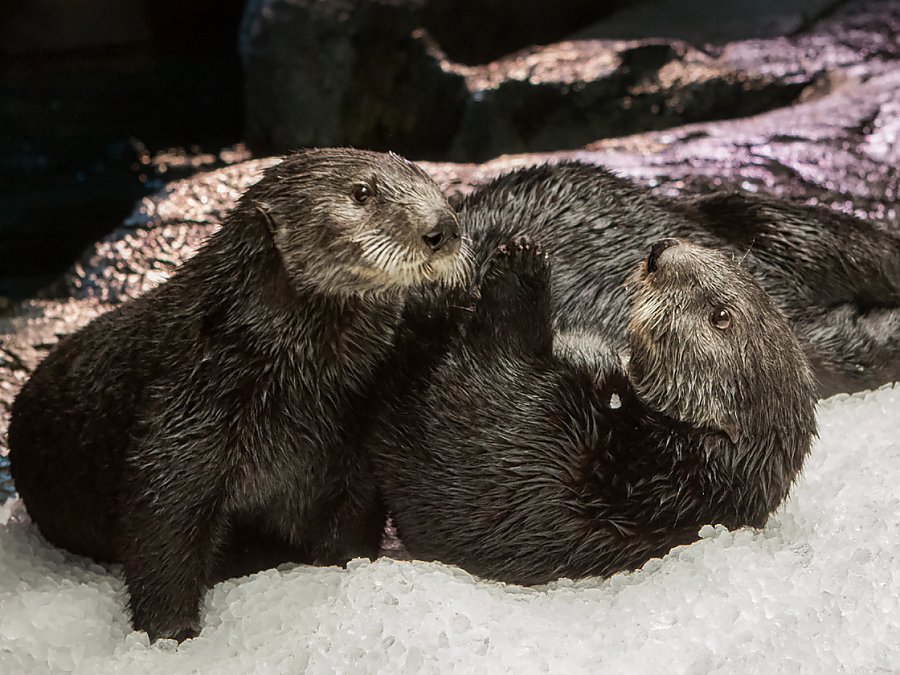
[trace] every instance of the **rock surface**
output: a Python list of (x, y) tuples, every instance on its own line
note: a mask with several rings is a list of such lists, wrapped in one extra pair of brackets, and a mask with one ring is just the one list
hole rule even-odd
[(469, 97), (464, 63), (482, 62), (533, 44), (552, 42), (620, 6), (625, 0), (568, 0), (552, 3), (535, 0), (252, 0), (247, 3), (239, 43), (244, 65), (248, 138), (258, 151), (282, 151), (305, 146), (349, 145), (391, 150), (419, 158), (445, 158)]
[[(862, 73), (879, 72), (897, 63), (900, 7), (887, 0), (849, 2), (796, 36), (734, 41), (722, 47), (708, 44), (703, 51), (678, 40), (649, 39), (637, 41), (573, 40), (526, 49), (483, 65), (465, 65), (453, 60), (422, 25), (427, 21), (407, 3), (373, 1), (364, 3), (260, 0), (247, 9), (241, 43), (248, 95), (248, 140), (263, 148), (281, 150), (312, 144), (346, 144), (396, 150), (417, 159), (449, 158), (456, 161), (479, 161), (504, 153), (577, 148), (597, 139), (715, 119), (742, 117), (779, 107), (830, 88), (835, 73), (858, 67)], [(803, 25), (794, 4), (783, 29)], [(371, 36), (388, 31), (390, 49)], [(816, 14), (835, 4), (809, 2)], [(649, 11), (642, 4), (629, 11)]]

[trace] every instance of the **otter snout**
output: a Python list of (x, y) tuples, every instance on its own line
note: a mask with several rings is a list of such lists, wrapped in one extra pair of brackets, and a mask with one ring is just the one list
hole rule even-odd
[(681, 243), (679, 240), (672, 238), (666, 238), (657, 242), (652, 245), (646, 262), (647, 272), (652, 274), (658, 269), (660, 256), (666, 250)]
[(430, 251), (435, 253), (456, 242), (458, 244), (460, 233), (458, 221), (453, 215), (447, 214), (442, 214), (436, 226), (422, 236), (422, 240)]

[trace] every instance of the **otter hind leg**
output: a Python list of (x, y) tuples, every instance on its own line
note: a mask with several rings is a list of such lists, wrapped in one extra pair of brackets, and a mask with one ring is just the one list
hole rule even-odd
[(319, 565), (343, 565), (353, 558), (366, 558), (373, 560), (377, 557), (385, 528), (386, 514), (376, 483), (368, 473), (359, 472), (354, 476), (350, 476), (326, 509), (322, 509), (311, 532), (310, 562)]
[(857, 391), (877, 387), (887, 382), (900, 381), (900, 307), (871, 307), (864, 310), (853, 304), (846, 303), (824, 310), (814, 321), (795, 327), (812, 349), (810, 359), (819, 377), (819, 395), (825, 397), (836, 393)]

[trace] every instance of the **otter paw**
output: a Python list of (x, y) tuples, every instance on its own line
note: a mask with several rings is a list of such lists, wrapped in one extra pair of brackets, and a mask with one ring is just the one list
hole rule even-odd
[(199, 626), (192, 624), (185, 626), (167, 624), (141, 627), (146, 631), (151, 642), (154, 642), (161, 639), (173, 639), (177, 642), (180, 643), (198, 636), (200, 631)]
[(550, 266), (546, 255), (539, 244), (526, 238), (521, 238), (511, 243), (498, 246), (492, 261), (492, 268), (499, 273), (508, 271), (521, 276), (541, 276)]
[(481, 287), (482, 299), (486, 296), (505, 303), (517, 298), (536, 303), (547, 286), (549, 279), (549, 261), (539, 245), (527, 239), (519, 239), (512, 243), (499, 246), (491, 262), (490, 272)]
[(542, 282), (549, 271), (549, 261), (540, 244), (525, 238), (520, 238), (509, 251), (510, 268), (522, 278), (529, 278)]
[(508, 275), (516, 277), (519, 285), (530, 291), (546, 286), (549, 280), (549, 261), (540, 244), (526, 238), (521, 238), (512, 243), (498, 249), (498, 262)]

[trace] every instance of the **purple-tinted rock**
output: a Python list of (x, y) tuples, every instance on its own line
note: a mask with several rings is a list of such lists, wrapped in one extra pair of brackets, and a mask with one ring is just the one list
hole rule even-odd
[(838, 13), (813, 25), (806, 33), (795, 37), (738, 41), (727, 45), (713, 55), (677, 41), (648, 40), (625, 42), (598, 40), (573, 41), (530, 49), (479, 68), (452, 67), (465, 74), (469, 93), (463, 118), (451, 148), (452, 159), (480, 161), (504, 153), (576, 148), (596, 140), (655, 129), (663, 129), (698, 121), (746, 117), (826, 92), (849, 76), (858, 79), (897, 69), (900, 52), (900, 4), (882, 1), (847, 3)]
[[(832, 87), (837, 74), (857, 68), (856, 78), (896, 66), (900, 9), (888, 0), (849, 2), (797, 36), (736, 41), (704, 52), (678, 40), (645, 39), (637, 41), (577, 40), (529, 48), (478, 66), (456, 62), (420, 28), (428, 20), (421, 3), (370, 0), (364, 3), (260, 0), (248, 9), (243, 36), (250, 141), (266, 147), (284, 150), (303, 145), (361, 145), (378, 149), (391, 148), (418, 159), (449, 158), (458, 161), (480, 161), (505, 153), (577, 148), (598, 139), (710, 120), (742, 117), (774, 109)], [(376, 47), (373, 30), (386, 38), (391, 47)], [(792, 4), (784, 9), (797, 15)]]

